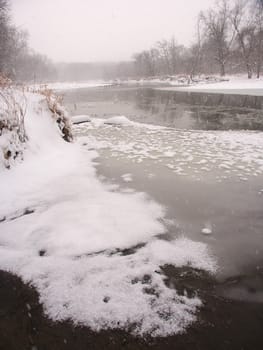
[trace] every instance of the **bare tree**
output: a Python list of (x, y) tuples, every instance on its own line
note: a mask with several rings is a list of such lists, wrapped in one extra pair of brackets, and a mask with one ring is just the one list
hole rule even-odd
[(155, 74), (155, 68), (154, 55), (153, 51), (150, 50), (150, 51), (145, 50), (144, 52), (138, 53), (134, 55), (136, 70), (138, 75), (141, 76), (147, 76), (145, 77), (154, 76)]
[(6, 65), (8, 61), (9, 53), (9, 39), (8, 41), (9, 35), (9, 5), (7, 0), (0, 0), (0, 72), (6, 73)]
[(203, 37), (202, 22), (201, 15), (198, 16), (196, 32), (197, 31), (196, 43), (190, 48), (190, 52), (189, 59), (188, 58), (189, 63), (190, 79), (192, 80), (195, 75), (199, 72), (200, 72), (200, 67), (202, 59), (203, 49), (202, 51), (203, 43)]
[(203, 22), (205, 26), (208, 41), (213, 51), (215, 60), (219, 64), (220, 68), (220, 75), (223, 76), (225, 75), (225, 67), (230, 55), (232, 45), (234, 38), (235, 31), (231, 29), (229, 18), (229, 9), (228, 5), (227, 0), (219, 0), (216, 4), (215, 9), (210, 9), (207, 11), (201, 13), (200, 17)]
[(166, 74), (171, 74), (170, 60), (169, 45), (169, 41), (164, 39), (158, 42), (157, 43), (157, 47), (159, 51), (160, 59), (162, 62), (163, 68), (163, 72)]
[(247, 72), (249, 80), (251, 79), (253, 74), (253, 56), (256, 45), (256, 27), (254, 22), (254, 18), (251, 16), (251, 12), (249, 10), (249, 2), (242, 0), (236, 0), (231, 12), (230, 17), (233, 27), (236, 33), (237, 44), (238, 44)]
[(174, 75), (179, 72), (181, 62), (180, 62), (182, 54), (184, 53), (184, 48), (182, 45), (178, 45), (173, 35), (169, 43), (169, 56), (170, 68), (170, 72), (173, 76)]
[(257, 79), (258, 77), (259, 79), (262, 66), (263, 46), (263, 0), (253, 0), (251, 6), (251, 11), (256, 27), (256, 56), (256, 65)]

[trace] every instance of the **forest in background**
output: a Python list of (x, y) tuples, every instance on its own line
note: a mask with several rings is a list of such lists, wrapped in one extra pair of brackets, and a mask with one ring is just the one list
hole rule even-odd
[(70, 63), (54, 63), (45, 56), (35, 52), (28, 46), (28, 33), (13, 25), (10, 13), (10, 4), (8, 0), (0, 0), (0, 73), (18, 82), (72, 81), (84, 81), (90, 79), (116, 79), (164, 77), (176, 75), (187, 75), (191, 78), (201, 74), (209, 75), (214, 74), (235, 74), (246, 73), (249, 78), (261, 76), (263, 67), (263, 0), (217, 0), (213, 8), (200, 12), (196, 24), (195, 36), (191, 46), (187, 47), (179, 43), (174, 35), (171, 39), (164, 39), (156, 42), (150, 49), (135, 53), (130, 61), (121, 62), (83, 63), (74, 62)]

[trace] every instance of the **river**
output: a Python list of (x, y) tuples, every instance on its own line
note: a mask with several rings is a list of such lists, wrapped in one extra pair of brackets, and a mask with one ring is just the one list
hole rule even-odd
[[(87, 136), (89, 140), (88, 144), (99, 151), (96, 167), (102, 181), (114, 183), (123, 191), (143, 191), (167, 208), (166, 223), (169, 237), (184, 235), (194, 240), (206, 242), (219, 262), (218, 280), (221, 284), (217, 289), (218, 294), (234, 299), (259, 302), (263, 302), (263, 236), (263, 110), (263, 97), (257, 96), (213, 94), (167, 91), (144, 87), (98, 87), (63, 91), (64, 103), (71, 115), (85, 114), (97, 120), (123, 115), (132, 121), (145, 124), (141, 127), (137, 124), (125, 127), (86, 123), (75, 126), (75, 134), (80, 137)], [(236, 283), (224, 283), (231, 280)]]

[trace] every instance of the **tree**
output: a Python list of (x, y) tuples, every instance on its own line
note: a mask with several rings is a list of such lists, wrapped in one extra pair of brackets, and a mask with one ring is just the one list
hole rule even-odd
[(162, 66), (162, 70), (163, 74), (171, 74), (170, 57), (169, 51), (170, 51), (169, 45), (169, 41), (165, 39), (162, 40), (157, 42), (157, 49), (159, 52), (160, 59), (160, 63)]
[(6, 0), (0, 0), (0, 72), (6, 73), (5, 72), (7, 68), (6, 66), (8, 61), (10, 45), (9, 44), (9, 10), (8, 1)]
[(201, 63), (203, 54), (203, 32), (201, 14), (199, 14), (197, 22), (197, 28), (196, 33), (197, 31), (196, 39), (196, 43), (194, 43), (190, 49), (188, 61), (189, 63), (190, 79), (192, 80), (195, 75), (200, 72)]
[(220, 67), (220, 75), (223, 76), (225, 75), (225, 67), (228, 59), (229, 59), (231, 47), (234, 39), (234, 31), (230, 29), (229, 12), (229, 8), (226, 0), (221, 0), (216, 3), (215, 9), (210, 9), (205, 12), (201, 12), (200, 17), (204, 24), (208, 42), (214, 54), (214, 58)]
[(184, 48), (182, 45), (178, 45), (176, 42), (174, 37), (172, 37), (169, 43), (169, 54), (170, 68), (170, 72), (173, 76), (174, 75), (179, 72), (181, 64), (181, 56), (182, 56), (184, 52)]
[(249, 80), (251, 79), (253, 74), (253, 57), (256, 45), (256, 27), (253, 16), (251, 16), (251, 12), (249, 9), (249, 2), (242, 0), (236, 0), (234, 5), (230, 14), (230, 19), (236, 34), (236, 39), (244, 64), (246, 68)]
[(254, 18), (254, 20), (256, 28), (255, 40), (256, 48), (256, 66), (257, 78), (261, 77), (260, 76), (261, 69), (262, 65), (263, 47), (263, 0), (253, 0), (251, 6), (252, 4), (251, 9), (252, 15)]
[(50, 79), (51, 75), (55, 73), (54, 65), (44, 56), (32, 52), (28, 46), (28, 36), (27, 32), (21, 30), (12, 25), (9, 13), (10, 13), (9, 0), (0, 0), (0, 74), (7, 76), (14, 80), (29, 81), (29, 80), (33, 81), (37, 76), (38, 80)]
[(148, 77), (156, 75), (155, 74), (155, 68), (156, 70), (155, 62), (155, 58), (154, 51), (150, 50), (149, 51), (145, 50), (144, 52), (138, 53), (134, 55), (136, 71), (139, 76), (144, 76)]

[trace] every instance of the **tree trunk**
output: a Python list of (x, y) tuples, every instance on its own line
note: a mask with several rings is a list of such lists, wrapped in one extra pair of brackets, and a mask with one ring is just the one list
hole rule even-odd
[(261, 30), (259, 35), (260, 35), (259, 39), (257, 56), (257, 78), (260, 78), (260, 75), (262, 63), (262, 44), (263, 38), (262, 40), (263, 34), (263, 30), (262, 32)]
[(248, 79), (251, 79), (253, 75), (252, 69), (250, 63), (248, 62), (246, 63), (247, 69)]
[(220, 65), (220, 76), (223, 76), (221, 77), (225, 76), (225, 64), (222, 62)]
[(261, 59), (260, 57), (257, 65), (257, 78), (260, 78), (261, 66)]

